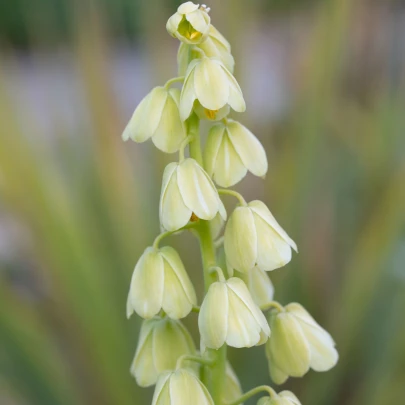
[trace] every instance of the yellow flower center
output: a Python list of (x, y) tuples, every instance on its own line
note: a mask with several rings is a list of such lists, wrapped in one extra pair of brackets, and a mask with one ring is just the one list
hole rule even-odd
[(194, 28), (187, 19), (186, 19), (184, 15), (178, 27), (178, 32), (184, 37), (191, 40), (195, 40), (199, 39), (202, 35), (199, 31), (195, 30)]
[(216, 118), (216, 114), (217, 114), (219, 110), (213, 110), (205, 109), (205, 116), (206, 114), (207, 118), (212, 119), (212, 120)]
[(195, 222), (199, 221), (199, 217), (193, 212), (190, 218), (190, 222)]

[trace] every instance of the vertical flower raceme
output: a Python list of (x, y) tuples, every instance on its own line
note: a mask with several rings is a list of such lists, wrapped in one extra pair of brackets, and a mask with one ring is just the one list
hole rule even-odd
[(187, 135), (185, 124), (180, 118), (179, 108), (180, 90), (174, 88), (170, 89), (166, 89), (163, 87), (156, 87), (144, 98), (136, 109), (133, 115), (124, 131), (122, 136), (124, 140), (131, 139), (138, 143), (143, 142), (151, 138), (156, 147), (167, 153), (172, 153), (177, 151)]
[(193, 3), (190, 1), (179, 6), (177, 12), (171, 17), (169, 19), (166, 26), (167, 30), (171, 35), (188, 44), (198, 44), (206, 40), (210, 27), (210, 18), (205, 8)]
[(230, 346), (237, 347), (249, 347), (265, 343), (270, 334), (270, 330), (267, 322), (263, 314), (254, 302), (245, 283), (240, 279), (235, 277), (228, 280), (215, 282), (210, 287), (201, 307), (198, 322), (202, 341), (207, 348), (219, 349), (225, 343)]
[(185, 317), (197, 303), (194, 288), (178, 254), (173, 248), (166, 246), (160, 249), (152, 247), (148, 247), (139, 260), (134, 270), (127, 302), (127, 316), (129, 317), (134, 311), (144, 318), (152, 318), (162, 310), (170, 317), (174, 319), (179, 319)]
[(189, 158), (179, 163), (172, 163), (167, 166), (164, 173), (160, 201), (160, 219), (162, 227), (169, 231), (175, 231), (185, 226), (190, 220), (193, 214), (198, 218), (206, 220), (212, 220), (218, 212), (225, 220), (226, 216), (226, 211), (218, 195), (216, 188), (207, 174), (204, 170), (194, 159)]
[(291, 260), (291, 248), (297, 251), (296, 244), (281, 227), (263, 202), (256, 200), (251, 202), (246, 206), (241, 206), (236, 208), (230, 217), (225, 229), (225, 238), (224, 243), (225, 251), (229, 265), (233, 268), (241, 272), (247, 272), (257, 265), (263, 270), (268, 271), (282, 267)]
[(165, 371), (175, 369), (178, 358), (184, 355), (191, 355), (195, 353), (195, 346), (189, 333), (180, 321), (167, 318), (162, 318), (156, 317), (144, 321), (141, 328), (138, 344), (133, 362), (131, 366), (131, 372), (140, 386), (145, 387), (155, 384), (160, 374)]
[(229, 119), (226, 123), (221, 123), (213, 126), (209, 132), (205, 149), (205, 161), (208, 173), (219, 186), (226, 187), (232, 186), (239, 182), (246, 174), (248, 170), (257, 176), (263, 177), (267, 172), (268, 166), (265, 150), (259, 141), (248, 129), (238, 122)]
[(274, 382), (281, 385), (289, 376), (298, 377), (302, 376), (311, 368), (316, 371), (326, 371), (334, 367), (338, 360), (338, 354), (335, 348), (335, 344), (330, 334), (321, 327), (300, 304), (292, 303), (285, 307), (285, 311), (272, 310), (270, 317), (270, 323), (272, 330), (272, 335), (266, 346), (266, 351), (269, 362), (270, 373)]
[(161, 374), (157, 383), (153, 397), (152, 405), (188, 405), (192, 404), (205, 405), (214, 405), (213, 399), (207, 389), (199, 379), (193, 374), (191, 372), (184, 369), (178, 369), (178, 370)]
[(183, 120), (187, 119), (190, 115), (193, 109), (194, 103), (197, 100), (206, 111), (206, 115), (210, 117), (214, 116), (224, 107), (228, 105), (236, 111), (241, 112), (245, 111), (246, 107), (242, 92), (236, 80), (222, 62), (214, 58), (203, 57), (192, 61), (187, 70), (185, 79), (180, 98), (180, 115)]
[[(243, 394), (238, 378), (227, 358), (227, 346), (239, 348), (265, 344), (271, 378), (279, 385), (290, 376), (302, 376), (311, 368), (317, 371), (326, 371), (336, 364), (338, 357), (332, 337), (298, 304), (290, 304), (285, 307), (273, 300), (274, 287), (266, 272), (282, 267), (290, 261), (296, 245), (279, 224), (264, 203), (256, 200), (249, 203), (236, 191), (227, 189), (242, 180), (248, 172), (263, 179), (268, 170), (266, 153), (260, 141), (242, 124), (229, 118), (230, 111), (242, 112), (247, 109), (241, 88), (233, 75), (235, 62), (229, 42), (211, 23), (209, 7), (188, 1), (180, 5), (167, 22), (167, 31), (180, 41), (177, 57), (179, 77), (170, 78), (164, 86), (155, 87), (139, 104), (123, 133), (122, 138), (142, 142), (151, 139), (155, 146), (165, 153), (179, 152), (179, 161), (168, 164), (164, 170), (159, 207), (161, 231), (151, 247), (146, 248), (136, 264), (132, 277), (127, 302), (128, 318), (135, 312), (144, 318), (135, 355), (130, 370), (139, 385), (145, 387), (156, 384), (152, 405), (240, 405), (262, 390), (268, 395), (259, 400), (258, 405), (301, 405), (296, 396), (287, 390), (277, 394), (270, 386), (259, 386)], [(162, 239), (187, 232), (198, 240), (203, 267), (204, 295), (200, 307), (194, 288), (178, 253), (170, 246), (158, 247)], [(201, 352), (196, 351), (192, 338), (180, 320), (193, 312), (198, 312)], [(237, 198), (239, 203), (228, 218), (220, 197), (223, 193)], [(203, 139), (200, 130), (200, 120), (205, 120), (207, 125), (214, 124)], [(220, 264), (227, 267), (226, 278)], [(269, 311), (268, 321), (262, 311)]]

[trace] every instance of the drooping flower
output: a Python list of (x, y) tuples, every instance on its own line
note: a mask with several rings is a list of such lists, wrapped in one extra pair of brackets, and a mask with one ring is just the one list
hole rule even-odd
[(231, 267), (241, 272), (245, 273), (253, 269), (256, 265), (265, 271), (273, 270), (281, 267), (288, 263), (291, 259), (291, 248), (297, 251), (296, 244), (281, 227), (263, 202), (256, 200), (251, 202), (246, 206), (241, 206), (236, 208), (230, 217), (226, 226), (225, 231), (224, 247), (228, 262)]
[(189, 221), (193, 213), (197, 217), (204, 220), (212, 220), (218, 212), (226, 220), (226, 211), (215, 187), (210, 178), (201, 166), (194, 159), (188, 158), (179, 163), (170, 163), (164, 171), (160, 201), (160, 219), (162, 227), (169, 231), (175, 231), (185, 226)]
[(166, 28), (169, 34), (183, 42), (189, 44), (199, 44), (206, 40), (210, 27), (210, 18), (205, 8), (198, 5), (190, 1), (182, 4), (178, 7), (177, 12), (170, 17), (167, 23)]
[(239, 278), (234, 277), (227, 280), (218, 281), (211, 284), (201, 307), (198, 321), (202, 342), (207, 348), (218, 349), (225, 343), (230, 346), (237, 347), (249, 347), (265, 343), (270, 333), (270, 328), (263, 314), (254, 302), (245, 283)]
[[(204, 52), (205, 56), (219, 59), (232, 74), (233, 72), (235, 63), (231, 51), (231, 47), (229, 43), (221, 33), (211, 24), (208, 34), (207, 39), (203, 42), (197, 45), (198, 48)], [(201, 53), (197, 48), (197, 51), (194, 47), (182, 42), (179, 47), (177, 58), (179, 72), (179, 76), (184, 76), (191, 61), (201, 57)]]
[(195, 347), (191, 337), (188, 331), (180, 321), (171, 319), (167, 317), (163, 318), (156, 317), (151, 319), (143, 321), (141, 328), (138, 344), (133, 362), (131, 366), (131, 372), (140, 386), (145, 387), (155, 384), (160, 374), (165, 371), (175, 369), (178, 358), (184, 355), (191, 355), (195, 353)]
[(229, 187), (234, 185), (244, 178), (248, 170), (256, 176), (263, 176), (267, 173), (268, 165), (265, 150), (260, 142), (248, 129), (238, 122), (229, 119), (226, 123), (220, 123), (212, 127), (209, 132), (205, 149), (205, 158), (207, 173), (211, 176), (217, 184), (223, 187)]
[(322, 328), (300, 304), (292, 303), (285, 307), (284, 311), (273, 310), (270, 315), (270, 323), (272, 330), (272, 335), (266, 345), (266, 352), (269, 362), (269, 369), (271, 377), (276, 384), (281, 384), (286, 381), (289, 376), (296, 377), (302, 377), (311, 368), (316, 371), (326, 371), (334, 367), (338, 360), (338, 353), (335, 347), (335, 343), (329, 333)]
[(285, 390), (279, 393), (272, 397), (267, 396), (265, 397), (260, 398), (258, 402), (257, 401), (257, 405), (301, 405), (301, 403), (295, 395), (290, 391)]
[(159, 249), (152, 247), (148, 247), (140, 258), (133, 272), (127, 304), (127, 316), (130, 317), (134, 311), (142, 317), (147, 319), (155, 316), (163, 309), (168, 316), (174, 319), (179, 319), (187, 316), (192, 309), (197, 303), (195, 291), (182, 262), (177, 252), (172, 247), (166, 246)]
[(274, 287), (271, 281), (266, 272), (262, 270), (257, 266), (256, 266), (246, 274), (246, 283), (253, 299), (256, 304), (260, 307), (264, 306), (273, 300), (274, 292)]
[(125, 141), (131, 139), (139, 143), (143, 142), (151, 138), (156, 147), (164, 152), (169, 153), (176, 152), (187, 135), (186, 127), (184, 123), (180, 118), (179, 108), (180, 90), (175, 88), (167, 89), (163, 87), (156, 87), (141, 101), (132, 116), (123, 133), (122, 137)]
[(161, 374), (158, 380), (153, 397), (152, 405), (188, 405), (192, 404), (205, 405), (215, 405), (208, 390), (198, 378), (191, 372), (185, 369), (178, 369), (178, 370)]
[(193, 110), (195, 99), (207, 110), (206, 116), (215, 115), (220, 109), (229, 104), (235, 111), (242, 112), (247, 108), (239, 85), (234, 77), (224, 65), (222, 62), (214, 58), (202, 57), (204, 58), (194, 60), (190, 63), (186, 73), (185, 79), (180, 98), (180, 115), (182, 120), (186, 120), (190, 115)]
[(199, 101), (195, 101), (194, 106), (194, 111), (197, 115), (199, 119), (203, 120), (207, 120), (212, 122), (219, 121), (226, 117), (229, 113), (230, 109), (229, 105), (226, 105), (218, 110), (209, 110), (205, 108), (201, 105)]

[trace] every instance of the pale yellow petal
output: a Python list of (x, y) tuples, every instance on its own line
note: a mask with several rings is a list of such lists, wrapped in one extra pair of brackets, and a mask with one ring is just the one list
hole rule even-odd
[(166, 26), (168, 33), (174, 37), (176, 37), (176, 33), (179, 25), (182, 20), (183, 16), (181, 14), (177, 13), (174, 13), (168, 20)]
[(219, 64), (215, 60), (207, 58), (203, 58), (195, 68), (194, 81), (195, 94), (202, 106), (210, 110), (219, 110), (228, 103), (229, 93), (229, 86), (226, 74)]
[[(220, 66), (226, 75), (229, 87), (229, 94), (228, 103), (235, 111), (239, 112), (243, 112), (246, 110), (246, 106), (241, 89), (238, 83), (230, 71), (222, 64)], [(218, 63), (220, 62), (215, 62)]]
[(189, 158), (181, 162), (177, 172), (179, 189), (183, 200), (186, 206), (200, 218), (206, 220), (210, 220), (214, 218), (219, 209), (219, 201), (218, 194), (208, 175), (194, 159)]
[[(145, 318), (151, 318), (157, 314), (161, 309), (163, 296), (163, 261), (159, 253), (152, 248), (147, 248), (139, 260), (135, 268), (131, 281), (130, 290), (128, 299), (130, 302), (130, 307), (142, 317)], [(130, 316), (131, 312), (126, 315)]]
[(162, 112), (160, 123), (153, 135), (152, 140), (156, 147), (166, 153), (174, 153), (178, 150), (182, 142), (187, 136), (186, 128), (184, 123), (180, 118), (179, 106), (180, 90), (174, 88), (169, 90), (169, 94)]
[(235, 121), (229, 120), (227, 125), (228, 135), (232, 143), (244, 166), (254, 175), (262, 177), (267, 173), (268, 167), (266, 153), (261, 143), (246, 127)]
[(273, 300), (274, 292), (274, 287), (271, 281), (266, 272), (262, 270), (256, 265), (252, 270), (248, 272), (247, 283), (250, 292), (253, 299), (256, 304), (260, 307), (264, 306)]
[(192, 60), (187, 69), (186, 76), (181, 92), (180, 99), (180, 116), (182, 121), (185, 121), (190, 115), (193, 108), (194, 102), (196, 98), (196, 92), (195, 94), (194, 84), (195, 68), (199, 61), (200, 60)]
[(189, 1), (182, 4), (178, 7), (177, 12), (181, 14), (186, 14), (194, 12), (196, 10), (198, 10), (199, 6), (198, 4), (194, 4), (193, 2)]
[(158, 379), (155, 389), (152, 401), (152, 405), (171, 405), (170, 390), (170, 378), (174, 372), (168, 371), (161, 374)]
[(205, 168), (209, 176), (212, 177), (214, 173), (216, 167), (216, 163), (219, 149), (221, 145), (223, 136), (224, 136), (224, 132), (225, 128), (222, 123), (213, 126), (209, 131), (204, 151), (204, 158)]
[(226, 370), (224, 388), (222, 394), (222, 403), (230, 403), (236, 400), (241, 396), (243, 392), (238, 378), (229, 361), (226, 361)]
[(309, 370), (310, 362), (310, 348), (299, 324), (296, 320), (294, 316), (286, 312), (271, 315), (270, 323), (272, 334), (268, 342), (271, 358), (279, 369), (291, 376), (297, 377), (301, 377)]
[(210, 287), (205, 297), (201, 307), (198, 319), (198, 322), (201, 338), (205, 346), (209, 348), (218, 349), (224, 344), (227, 336), (228, 302), (228, 288), (224, 282), (215, 282)]
[(263, 202), (258, 200), (254, 200), (249, 203), (249, 207), (251, 207), (254, 212), (263, 218), (285, 241), (297, 252), (299, 252), (295, 243), (288, 235), (285, 231), (278, 223), (268, 208)]
[(281, 267), (287, 264), (291, 259), (291, 248), (289, 244), (276, 233), (272, 227), (258, 215), (254, 212), (253, 216), (257, 235), (257, 265), (262, 269), (266, 271), (270, 271)]
[(209, 29), (210, 22), (210, 18), (208, 14), (205, 12), (201, 10), (196, 10), (194, 11), (186, 14), (186, 18), (189, 23), (191, 24), (194, 29), (202, 34), (206, 34)]
[(226, 226), (225, 231), (224, 246), (227, 260), (232, 268), (245, 273), (252, 269), (255, 265), (257, 256), (257, 238), (253, 215), (250, 209), (246, 207), (237, 207), (230, 217)]
[(285, 390), (285, 391), (280, 392), (278, 395), (283, 398), (287, 399), (291, 404), (296, 405), (301, 405), (301, 403), (295, 395), (290, 391)]
[(188, 223), (191, 216), (192, 212), (185, 204), (179, 189), (178, 182), (178, 163), (172, 163), (167, 166), (164, 173), (160, 203), (160, 220), (163, 228), (169, 231), (174, 231), (180, 229)]

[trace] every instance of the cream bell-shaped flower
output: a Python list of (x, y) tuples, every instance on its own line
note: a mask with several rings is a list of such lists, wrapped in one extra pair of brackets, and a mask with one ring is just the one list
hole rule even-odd
[(191, 372), (185, 369), (177, 369), (176, 371), (168, 372), (161, 374), (156, 385), (152, 401), (152, 405), (188, 405), (192, 404), (201, 405), (214, 405), (213, 400), (208, 390), (198, 378)]
[(225, 105), (225, 106), (218, 110), (211, 110), (205, 109), (197, 100), (194, 104), (194, 110), (198, 117), (202, 120), (207, 120), (212, 122), (219, 121), (226, 117), (229, 113), (230, 109), (229, 105)]
[(130, 317), (134, 311), (142, 317), (147, 319), (156, 316), (162, 309), (170, 318), (179, 319), (188, 315), (197, 302), (195, 291), (182, 262), (177, 252), (169, 246), (160, 248), (148, 247), (141, 256), (137, 264), (133, 273), (127, 303), (127, 316)]
[(335, 344), (329, 333), (322, 328), (300, 304), (292, 303), (285, 307), (284, 311), (273, 310), (270, 315), (270, 323), (272, 330), (272, 335), (266, 345), (266, 352), (269, 362), (269, 369), (271, 377), (276, 384), (281, 384), (285, 382), (289, 376), (296, 377), (302, 377), (311, 368), (316, 371), (327, 371), (336, 365), (338, 358), (338, 353), (335, 348)]
[(179, 150), (181, 143), (187, 136), (186, 124), (180, 119), (179, 108), (180, 90), (175, 88), (167, 89), (163, 87), (156, 87), (141, 101), (133, 114), (122, 135), (124, 141), (131, 139), (136, 142), (141, 143), (151, 138), (156, 147), (166, 153), (173, 153)]
[(204, 41), (205, 41), (208, 35), (210, 27), (210, 18), (205, 7), (201, 7), (198, 5), (190, 1), (180, 5), (176, 13), (170, 17), (167, 23), (166, 28), (170, 35), (188, 44), (199, 44)]
[(297, 252), (297, 247), (295, 243), (280, 226), (265, 204), (260, 201), (256, 200), (251, 202), (246, 206), (238, 206), (231, 215), (226, 225), (224, 237), (224, 248), (229, 266), (243, 273), (247, 272), (257, 265), (264, 271), (270, 271), (281, 267), (288, 263), (291, 259), (291, 247)]
[(204, 345), (209, 348), (218, 349), (225, 343), (230, 346), (239, 348), (242, 347), (250, 347), (265, 343), (270, 333), (270, 328), (263, 314), (253, 300), (245, 283), (239, 278), (234, 277), (227, 280), (222, 280), (211, 284), (202, 304), (199, 315), (198, 321), (201, 338)]
[(268, 397), (268, 396), (260, 398), (258, 402), (257, 401), (257, 405), (301, 405), (301, 403), (295, 395), (290, 391), (285, 390), (279, 393), (272, 397)]
[(193, 109), (196, 99), (207, 111), (206, 116), (215, 115), (222, 108), (229, 104), (235, 111), (242, 112), (247, 108), (239, 85), (234, 77), (220, 60), (213, 58), (204, 57), (192, 61), (187, 70), (180, 98), (180, 115), (182, 120), (186, 120), (190, 115)]
[(160, 374), (165, 371), (175, 369), (178, 358), (184, 355), (193, 355), (196, 349), (189, 333), (182, 323), (177, 320), (173, 320), (167, 317), (163, 318), (155, 317), (155, 318), (144, 320), (142, 324), (137, 348), (133, 362), (130, 369), (131, 373), (135, 378), (139, 386), (143, 387), (147, 387), (155, 384)]
[[(204, 52), (205, 56), (219, 59), (232, 74), (234, 70), (234, 59), (231, 53), (231, 47), (229, 43), (219, 31), (211, 24), (207, 38), (204, 42), (200, 43), (197, 47)], [(179, 47), (177, 58), (179, 76), (184, 76), (191, 61), (201, 57), (201, 53), (199, 50), (192, 46), (182, 42)]]
[(273, 300), (274, 294), (274, 287), (271, 281), (266, 272), (262, 270), (257, 266), (256, 266), (246, 274), (246, 283), (253, 299), (256, 304), (260, 307), (264, 306)]
[(207, 172), (220, 187), (229, 187), (234, 185), (244, 178), (248, 171), (257, 176), (263, 177), (267, 172), (268, 168), (268, 164), (265, 150), (260, 142), (248, 129), (238, 122), (228, 119), (226, 123), (220, 123), (212, 127), (209, 132), (207, 140), (204, 154)]
[(226, 220), (226, 212), (224, 206), (212, 181), (202, 167), (193, 158), (188, 158), (178, 163), (170, 163), (165, 169), (163, 177), (162, 187), (160, 201), (160, 221), (163, 228), (169, 231), (175, 231), (185, 226), (189, 221), (193, 213), (197, 217), (204, 220), (211, 220), (219, 213)]

